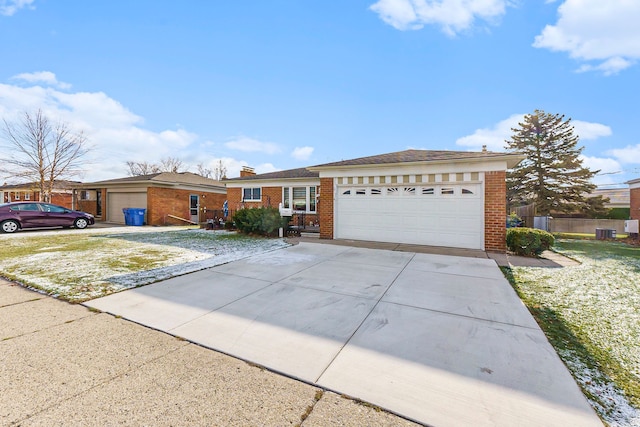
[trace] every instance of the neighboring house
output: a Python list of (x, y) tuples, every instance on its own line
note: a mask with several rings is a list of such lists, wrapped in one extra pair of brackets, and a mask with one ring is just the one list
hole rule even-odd
[(146, 208), (145, 223), (149, 225), (165, 225), (186, 224), (188, 220), (196, 223), (204, 221), (207, 210), (221, 210), (226, 197), (226, 190), (223, 183), (189, 172), (179, 173), (164, 172), (147, 175), (129, 177), (81, 184), (74, 187), (74, 208), (93, 214), (97, 220), (115, 223), (125, 223), (123, 208)]
[(594, 197), (601, 196), (605, 199), (609, 199), (609, 202), (605, 203), (604, 206), (611, 209), (628, 209), (630, 206), (630, 190), (627, 188), (598, 188), (591, 193), (588, 197)]
[[(15, 184), (9, 185), (5, 184), (0, 187), (0, 203), (5, 203), (19, 201), (43, 201), (40, 194), (39, 185), (36, 181), (29, 183)], [(81, 183), (74, 181), (59, 180), (54, 182), (53, 190), (49, 202), (55, 204), (72, 209), (72, 197), (73, 187)]]
[(591, 193), (588, 197), (601, 196), (605, 199), (610, 200), (604, 204), (604, 207), (610, 210), (605, 217), (612, 219), (628, 219), (630, 214), (630, 192), (629, 188), (598, 188)]
[(640, 220), (640, 178), (626, 182), (629, 186), (630, 196), (630, 218), (633, 219)]
[(523, 159), (522, 155), (484, 151), (477, 152), (413, 150), (392, 153), (318, 165), (306, 168), (256, 175), (250, 170), (244, 170), (240, 177), (226, 180), (229, 208), (270, 205), (278, 208), (279, 204), (305, 214), (306, 221), (319, 221), (320, 237), (326, 239), (346, 239), (443, 246), (505, 252), (506, 216), (506, 170), (515, 166)]

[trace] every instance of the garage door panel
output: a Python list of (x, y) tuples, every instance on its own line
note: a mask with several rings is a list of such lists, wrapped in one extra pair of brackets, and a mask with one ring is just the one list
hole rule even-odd
[[(424, 194), (421, 187), (416, 187), (416, 191), (407, 191), (402, 187), (390, 192), (383, 188), (381, 194), (372, 195), (369, 188), (365, 194), (343, 194), (344, 190), (337, 191), (336, 206), (336, 237), (340, 238), (470, 248), (483, 249), (483, 223), (484, 208), (480, 184), (448, 185), (434, 186), (433, 194)], [(454, 194), (440, 194), (441, 187), (454, 188)], [(467, 192), (463, 193), (463, 187)]]
[(127, 208), (147, 208), (147, 196), (146, 192), (107, 192), (107, 221), (110, 222), (123, 224), (125, 223), (124, 216), (122, 209)]

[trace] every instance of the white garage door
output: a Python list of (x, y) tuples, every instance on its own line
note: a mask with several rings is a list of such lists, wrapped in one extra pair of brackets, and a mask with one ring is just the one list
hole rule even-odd
[(377, 241), (479, 249), (484, 249), (484, 210), (481, 183), (464, 184), (410, 185), (386, 186), (338, 186), (336, 198), (336, 238)]
[(122, 209), (125, 208), (140, 208), (147, 209), (147, 196), (146, 192), (108, 192), (107, 201), (107, 221), (110, 222), (125, 224), (124, 215)]

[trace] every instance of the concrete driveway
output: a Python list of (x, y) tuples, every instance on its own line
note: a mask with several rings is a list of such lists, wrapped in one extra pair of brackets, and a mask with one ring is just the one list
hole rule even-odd
[(602, 426), (569, 373), (493, 260), (307, 243), (302, 244), (91, 301), (85, 305), (117, 315), (324, 388), (361, 399), (418, 422), (435, 426), (475, 425), (480, 426)]

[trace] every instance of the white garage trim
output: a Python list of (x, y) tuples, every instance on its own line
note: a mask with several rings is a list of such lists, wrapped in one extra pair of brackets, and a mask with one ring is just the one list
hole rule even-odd
[(109, 191), (107, 194), (107, 214), (106, 221), (110, 222), (123, 224), (125, 223), (124, 216), (122, 209), (125, 208), (140, 208), (147, 209), (147, 192), (113, 192)]
[[(482, 182), (419, 182), (405, 176), (391, 176), (383, 179), (349, 178), (336, 180), (334, 211), (334, 234), (336, 238), (467, 248), (484, 249), (484, 190)], [(467, 175), (462, 179), (471, 177)]]

